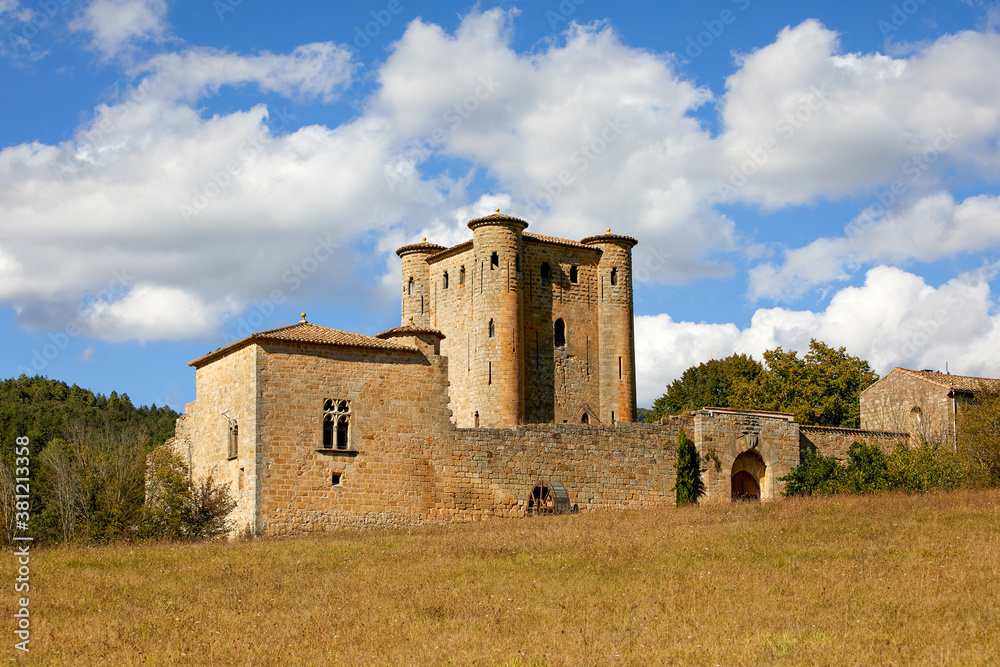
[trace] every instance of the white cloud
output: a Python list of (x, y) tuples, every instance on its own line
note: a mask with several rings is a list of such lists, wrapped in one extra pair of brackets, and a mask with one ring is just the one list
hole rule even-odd
[[(821, 197), (835, 199), (907, 177), (914, 161), (932, 150), (940, 158), (921, 172), (922, 182), (932, 184), (944, 170), (957, 164), (997, 176), (997, 137), (1000, 132), (1000, 73), (993, 65), (1000, 57), (1000, 34), (969, 32), (943, 36), (906, 58), (893, 58), (880, 54), (841, 54), (836, 34), (812, 19), (795, 27), (783, 29), (774, 43), (742, 57), (740, 69), (728, 79), (722, 115), (726, 130), (719, 140), (724, 155), (719, 181), (734, 189), (721, 192), (719, 198), (756, 203), (772, 208), (810, 202)], [(941, 136), (950, 137), (943, 146)]]
[(838, 347), (845, 347), (849, 354), (868, 360), (875, 371), (883, 375), (894, 367), (945, 369), (946, 363), (953, 374), (1000, 376), (1000, 361), (994, 353), (1000, 343), (1000, 315), (989, 284), (1000, 268), (999, 262), (959, 276), (938, 287), (929, 286), (921, 277), (893, 267), (879, 266), (868, 270), (864, 286), (846, 288), (835, 294), (824, 312), (814, 312), (775, 308), (758, 310), (744, 330), (730, 324), (676, 322), (665, 315), (636, 317), (636, 357), (644, 360), (637, 379), (639, 405), (649, 405), (688, 367), (715, 358), (723, 358), (734, 353), (747, 353), (760, 360), (763, 351), (780, 346), (787, 350), (807, 351), (810, 338)]
[(144, 41), (158, 41), (163, 39), (168, 29), (166, 21), (167, 7), (166, 0), (93, 0), (70, 25), (72, 30), (90, 33), (93, 45), (106, 58), (111, 58)]
[(265, 53), (255, 56), (243, 56), (214, 49), (200, 48), (156, 56), (145, 63), (136, 71), (153, 73), (157, 81), (156, 96), (172, 100), (193, 101), (207, 94), (215, 94), (221, 86), (252, 83), (264, 91), (273, 92), (289, 97), (318, 98), (328, 103), (334, 99), (338, 90), (349, 84), (354, 67), (349, 49), (328, 42), (300, 45), (289, 55)]
[(848, 227), (850, 234), (836, 238), (820, 238), (803, 247), (787, 251), (780, 266), (769, 263), (761, 264), (750, 271), (749, 294), (754, 299), (769, 298), (781, 301), (793, 301), (815, 287), (834, 281), (847, 279), (856, 268), (878, 262), (905, 263), (913, 260), (928, 262), (1000, 246), (1000, 198), (986, 195), (975, 196), (957, 204), (949, 193), (938, 193), (923, 198), (900, 210), (890, 212), (883, 217), (876, 217), (872, 208), (855, 218)]

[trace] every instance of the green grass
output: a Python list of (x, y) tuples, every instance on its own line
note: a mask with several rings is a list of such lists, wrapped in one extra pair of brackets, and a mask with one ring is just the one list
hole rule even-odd
[[(378, 664), (576, 665), (581, 664), (695, 664), (716, 665), (804, 664), (997, 664), (1000, 640), (1000, 491), (907, 495), (832, 497), (641, 511), (595, 513), (387, 531), (343, 532), (327, 535), (213, 544), (154, 544), (51, 548), (31, 553), (32, 652), (27, 658), (14, 650), (12, 634), (5, 647), (9, 657), (28, 664)], [(15, 558), (3, 556), (2, 576), (13, 585)]]

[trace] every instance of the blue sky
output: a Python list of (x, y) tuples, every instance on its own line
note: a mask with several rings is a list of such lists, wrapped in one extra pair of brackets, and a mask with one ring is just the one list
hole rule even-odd
[(649, 3), (566, 0), (525, 4), (264, 2), (256, 0), (0, 0), (0, 337), (0, 377), (38, 373), (103, 392), (126, 391), (136, 404), (182, 405), (194, 399), (194, 372), (186, 362), (248, 333), (294, 323), (303, 311), (317, 324), (371, 335), (399, 324), (398, 246), (424, 237), (447, 246), (470, 237), (464, 222), (497, 209), (529, 220), (531, 232), (579, 239), (610, 228), (640, 239), (634, 252), (639, 403), (648, 406), (686, 367), (713, 358), (774, 348), (805, 350), (813, 337), (867, 359), (882, 375), (896, 365), (1000, 377), (1000, 320), (996, 296), (1000, 238), (1000, 8), (980, 1), (772, 2), (761, 0)]

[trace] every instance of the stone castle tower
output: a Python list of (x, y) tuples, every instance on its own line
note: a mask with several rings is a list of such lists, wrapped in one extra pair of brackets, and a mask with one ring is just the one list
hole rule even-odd
[(526, 233), (527, 222), (498, 212), (468, 222), (474, 238), (448, 249), (425, 241), (396, 250), (402, 261), (402, 324), (442, 331), (441, 354), (448, 357), (452, 417), (459, 427), (508, 427), (523, 423), (574, 423), (605, 424), (636, 419), (636, 399), (631, 251), (636, 239), (608, 233), (575, 241)]

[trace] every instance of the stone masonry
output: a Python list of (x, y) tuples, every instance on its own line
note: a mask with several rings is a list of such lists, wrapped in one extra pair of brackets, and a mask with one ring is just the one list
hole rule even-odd
[(635, 424), (635, 370), (631, 270), (632, 238), (608, 233), (575, 241), (528, 234), (527, 222), (498, 213), (469, 222), (474, 238), (449, 249), (426, 242), (402, 247), (402, 325), (373, 337), (326, 328), (305, 321), (252, 335), (190, 362), (196, 369), (197, 398), (186, 409), (169, 444), (186, 458), (195, 479), (210, 475), (229, 485), (238, 504), (232, 518), (234, 529), (270, 534), (321, 531), (343, 526), (384, 526), (522, 516), (541, 505), (542, 491), (565, 495), (566, 508), (585, 510), (673, 505), (677, 438), (682, 427), (701, 452), (709, 502), (743, 495), (765, 499), (778, 497), (784, 477), (810, 448), (842, 457), (853, 440), (873, 439), (888, 447), (906, 434), (800, 426), (790, 414), (708, 408), (650, 424)]

